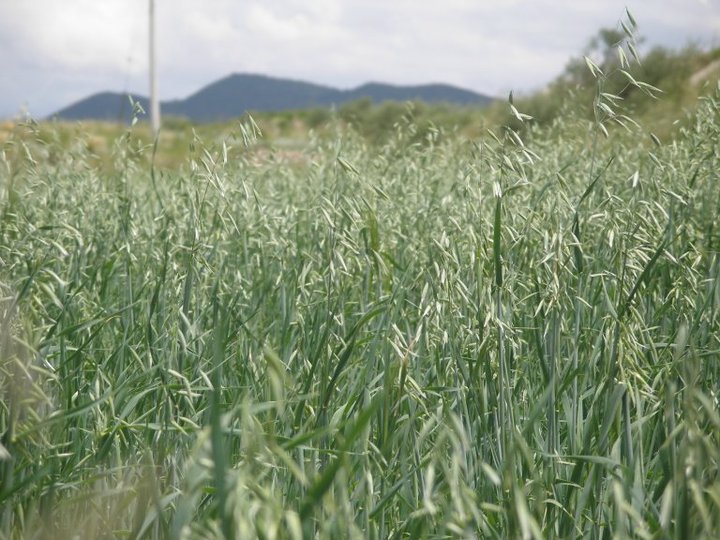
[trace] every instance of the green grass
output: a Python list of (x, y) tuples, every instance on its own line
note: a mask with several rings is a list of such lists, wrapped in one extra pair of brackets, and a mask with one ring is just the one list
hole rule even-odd
[(114, 146), (112, 168), (95, 166), (88, 147), (26, 134), (4, 142), (0, 174), (0, 538), (449, 538), (717, 538), (720, 530), (720, 259), (718, 255), (720, 92), (701, 101), (694, 117), (670, 144), (648, 147), (645, 133), (608, 126), (609, 138), (597, 137), (599, 126), (571, 115), (519, 136), (510, 130), (472, 141), (432, 128), (420, 141), (412, 120), (399, 125), (381, 148), (348, 131), (310, 141), (302, 161), (288, 165), (281, 152), (255, 160), (255, 126), (247, 123), (235, 138), (203, 145), (197, 137), (186, 165), (173, 172), (144, 167), (135, 156), (153, 154), (132, 129)]

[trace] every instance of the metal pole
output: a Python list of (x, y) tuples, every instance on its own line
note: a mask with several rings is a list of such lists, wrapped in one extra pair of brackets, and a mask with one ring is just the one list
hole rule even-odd
[(157, 137), (160, 127), (160, 107), (157, 92), (157, 78), (155, 64), (155, 41), (154, 0), (149, 0), (149, 64), (150, 86), (150, 112), (153, 135)]

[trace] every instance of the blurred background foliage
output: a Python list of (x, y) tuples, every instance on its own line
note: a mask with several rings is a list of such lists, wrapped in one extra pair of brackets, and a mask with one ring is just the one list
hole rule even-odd
[[(578, 55), (569, 61), (564, 71), (547, 86), (534, 92), (513, 96), (516, 109), (532, 117), (532, 122), (522, 122), (508, 114), (507, 98), (501, 97), (486, 108), (417, 102), (394, 102), (374, 103), (368, 98), (355, 101), (333, 109), (309, 109), (278, 112), (249, 112), (263, 134), (255, 147), (258, 158), (291, 156), (306, 149), (313, 138), (337, 139), (339, 135), (352, 133), (363, 137), (370, 146), (380, 147), (394, 138), (397, 129), (411, 127), (414, 134), (407, 143), (421, 143), (440, 133), (476, 140), (504, 127), (509, 127), (528, 136), (533, 127), (548, 125), (561, 118), (564, 123), (575, 123), (579, 130), (587, 130), (587, 121), (592, 121), (595, 79), (584, 58), (591, 58), (605, 75), (604, 92), (620, 97), (621, 108), (641, 126), (643, 132), (651, 133), (664, 142), (672, 140), (681, 128), (689, 125), (699, 97), (712, 91), (720, 75), (720, 47), (707, 50), (692, 44), (677, 50), (654, 46), (633, 60), (622, 30), (601, 29)], [(163, 120), (163, 130), (155, 152), (143, 152), (141, 147), (154, 145), (147, 122), (140, 121), (132, 127), (138, 150), (135, 155), (139, 161), (147, 164), (153, 158), (155, 167), (175, 169), (192, 157), (193, 140), (225, 142), (231, 154), (240, 119), (230, 122), (196, 125), (184, 118), (166, 116)], [(0, 123), (0, 144), (11, 138), (34, 139), (40, 144), (59, 137), (69, 146), (83, 144), (101, 167), (112, 167), (115, 142), (128, 130), (127, 126), (106, 122), (78, 122), (42, 121), (29, 128), (23, 120)], [(631, 60), (626, 70), (634, 79), (660, 89), (652, 100), (619, 72), (623, 67), (618, 48)], [(637, 132), (628, 134), (636, 139)]]

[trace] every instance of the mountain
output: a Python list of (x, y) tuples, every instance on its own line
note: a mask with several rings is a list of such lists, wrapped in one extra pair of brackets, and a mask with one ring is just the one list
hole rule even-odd
[(137, 103), (142, 107), (144, 111), (149, 111), (149, 100), (144, 97), (136, 95), (111, 92), (102, 92), (91, 96), (68, 106), (50, 116), (70, 120), (78, 120), (89, 119), (118, 121), (131, 119), (133, 110), (130, 99)]
[(240, 116), (247, 111), (276, 111), (329, 106), (340, 91), (330, 87), (292, 80), (275, 78), (260, 75), (234, 74), (213, 83), (184, 99), (160, 104), (164, 114), (183, 116), (197, 122), (203, 122), (223, 120)]
[[(428, 102), (443, 102), (462, 105), (486, 105), (493, 101), (491, 97), (448, 85), (436, 84), (413, 86), (399, 86), (377, 83), (369, 83), (354, 89), (346, 90), (305, 82), (250, 74), (233, 74), (210, 84), (184, 99), (161, 102), (161, 112), (166, 115), (181, 116), (195, 122), (208, 122), (226, 120), (240, 116), (248, 111), (280, 111), (296, 109), (338, 106), (351, 101), (369, 97), (373, 102), (418, 100)], [(128, 121), (133, 113), (128, 96), (148, 111), (148, 99), (142, 96), (108, 92), (102, 92), (88, 97), (56, 112), (51, 117), (70, 120), (94, 119), (103, 120)]]

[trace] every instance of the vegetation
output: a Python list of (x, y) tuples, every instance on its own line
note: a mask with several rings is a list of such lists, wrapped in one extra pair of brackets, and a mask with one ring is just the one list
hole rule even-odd
[[(692, 77), (720, 56), (720, 49), (705, 51), (691, 45), (679, 51), (674, 51), (659, 47), (652, 48), (641, 58), (636, 41), (626, 42), (626, 30), (602, 29), (589, 43), (581, 56), (570, 61), (564, 73), (551, 83), (547, 90), (537, 93), (519, 101), (519, 106), (541, 124), (551, 123), (556, 117), (564, 115), (564, 109), (584, 110), (589, 120), (595, 114), (592, 105), (598, 87), (594, 83), (597, 74), (588, 68), (587, 59), (606, 75), (602, 83), (604, 93), (614, 95), (633, 116), (638, 121), (662, 139), (670, 139), (677, 133), (678, 125), (687, 119), (683, 111), (693, 109), (703, 94), (703, 89), (713, 89), (713, 84), (701, 84), (718, 80), (719, 69), (710, 72), (707, 77), (693, 82)], [(638, 81), (655, 88), (654, 99), (647, 99), (646, 86), (634, 84)], [(515, 123), (513, 127), (518, 130), (519, 125)], [(636, 64), (631, 68), (631, 60)]]
[[(569, 107), (545, 126), (530, 122), (518, 99), (506, 105), (504, 126), (486, 137), (469, 139), (435, 124), (421, 125), (406, 109), (381, 142), (336, 122), (332, 136), (309, 138), (301, 155), (258, 145), (258, 125), (250, 119), (204, 144), (199, 132), (190, 138), (188, 159), (173, 171), (152, 165), (155, 150), (136, 125), (110, 146), (102, 163), (84, 140), (66, 139), (66, 132), (34, 124), (12, 129), (0, 155), (0, 538), (478, 538), (713, 538), (720, 529), (720, 264), (719, 249), (720, 87), (706, 95), (668, 144), (633, 124), (627, 107), (609, 91), (612, 71), (592, 62), (590, 113)], [(633, 91), (656, 92), (636, 83)]]

